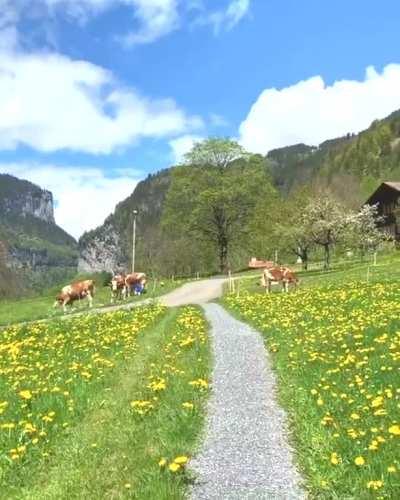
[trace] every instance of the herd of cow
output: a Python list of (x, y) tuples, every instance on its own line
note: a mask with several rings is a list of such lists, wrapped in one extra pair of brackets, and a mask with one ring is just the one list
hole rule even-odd
[[(145, 273), (131, 273), (129, 274), (118, 274), (113, 276), (110, 282), (111, 296), (111, 303), (118, 299), (123, 300), (127, 298), (131, 295), (140, 295), (146, 291), (146, 287), (147, 279)], [(53, 307), (61, 306), (66, 313), (67, 307), (72, 305), (75, 301), (79, 301), (87, 298), (89, 302), (89, 307), (92, 307), (95, 290), (95, 284), (93, 280), (82, 280), (84, 281), (75, 282), (62, 288), (61, 292), (57, 296)]]
[[(125, 300), (131, 295), (140, 295), (145, 292), (147, 280), (145, 273), (131, 273), (126, 275), (121, 273), (113, 276), (110, 282), (111, 296), (111, 302), (118, 300)], [(58, 305), (62, 307), (65, 313), (68, 305), (71, 306), (75, 301), (79, 301), (87, 298), (89, 302), (89, 307), (92, 307), (95, 290), (95, 284), (93, 280), (84, 280), (67, 285), (62, 288), (61, 292), (57, 295), (54, 307)], [(288, 292), (290, 283), (296, 288), (299, 282), (294, 272), (287, 267), (281, 266), (268, 266), (263, 271), (261, 278), (261, 285), (265, 288), (267, 293), (271, 292), (273, 285), (281, 285), (284, 292)]]

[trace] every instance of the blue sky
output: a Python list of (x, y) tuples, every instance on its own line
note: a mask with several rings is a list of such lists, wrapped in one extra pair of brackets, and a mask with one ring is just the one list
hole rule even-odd
[(75, 236), (101, 223), (117, 202), (130, 194), (138, 180), (150, 173), (178, 162), (195, 141), (213, 134), (237, 138), (249, 151), (264, 153), (273, 148), (300, 142), (315, 144), (332, 137), (366, 128), (373, 119), (383, 117), (400, 107), (400, 58), (398, 42), (400, 3), (393, 0), (371, 1), (261, 0), (0, 0), (0, 170), (31, 180), (53, 191), (57, 201), (56, 220)]

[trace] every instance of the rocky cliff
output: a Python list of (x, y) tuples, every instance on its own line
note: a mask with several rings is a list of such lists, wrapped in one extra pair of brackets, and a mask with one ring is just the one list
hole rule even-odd
[[(76, 272), (78, 256), (76, 241), (55, 223), (54, 216), (53, 197), (51, 193), (27, 181), (18, 179), (10, 175), (0, 174), (0, 275), (3, 279), (0, 288), (0, 297), (34, 289), (39, 290), (51, 285), (72, 275)], [(5, 283), (5, 276), (9, 277)]]
[(137, 250), (136, 265), (137, 269), (144, 266), (148, 269), (155, 250), (159, 245), (157, 237), (164, 199), (170, 185), (170, 170), (168, 169), (153, 175), (149, 175), (146, 179), (138, 184), (132, 194), (126, 199), (117, 205), (115, 211), (105, 221), (103, 225), (83, 235), (79, 241), (79, 272), (99, 272), (104, 270), (110, 272), (129, 269), (131, 264), (132, 232), (132, 213), (134, 209), (138, 210), (137, 223)]
[(52, 193), (41, 188), (27, 181), (18, 179), (12, 176), (5, 174), (0, 174), (0, 214), (5, 217), (10, 216), (22, 216), (20, 217), (32, 216), (51, 224), (55, 224), (54, 216), (53, 199)]

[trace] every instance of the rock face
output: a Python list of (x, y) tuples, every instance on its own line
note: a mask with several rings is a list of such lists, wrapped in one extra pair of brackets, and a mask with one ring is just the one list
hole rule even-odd
[(41, 188), (27, 181), (21, 180), (6, 174), (7, 175), (0, 175), (0, 215), (20, 216), (25, 217), (30, 215), (51, 224), (55, 224), (54, 214), (53, 199), (52, 193)]
[(132, 194), (126, 199), (118, 204), (114, 212), (105, 221), (103, 225), (90, 232), (85, 233), (79, 240), (79, 258), (78, 271), (83, 272), (95, 272), (106, 271), (111, 272), (126, 271), (130, 269), (131, 263), (132, 235), (132, 213), (134, 209), (138, 210), (137, 223), (137, 252), (136, 269), (144, 268), (149, 269), (151, 256), (155, 249), (160, 247), (157, 236), (164, 200), (170, 184), (170, 168), (153, 175), (150, 175), (143, 181), (138, 184)]
[(38, 291), (75, 274), (77, 267), (77, 242), (63, 230), (55, 224), (53, 200), (52, 193), (41, 188), (27, 181), (18, 179), (9, 175), (0, 174), (0, 279), (1, 283), (0, 290), (0, 297), (13, 295), (34, 289)]
[(117, 273), (119, 270), (123, 270), (127, 266), (126, 257), (122, 252), (121, 247), (121, 238), (111, 221), (103, 225), (100, 231), (84, 245), (81, 245), (78, 263), (78, 270), (81, 272), (98, 272), (105, 271), (113, 273)]

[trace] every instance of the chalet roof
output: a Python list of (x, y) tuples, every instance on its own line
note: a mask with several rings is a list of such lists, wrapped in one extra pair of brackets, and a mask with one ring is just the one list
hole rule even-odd
[(385, 184), (394, 189), (400, 192), (400, 182), (385, 182), (382, 184)]
[(366, 204), (374, 204), (380, 202), (384, 199), (396, 199), (400, 194), (400, 182), (393, 181), (386, 181), (381, 184), (371, 195), (366, 201)]

